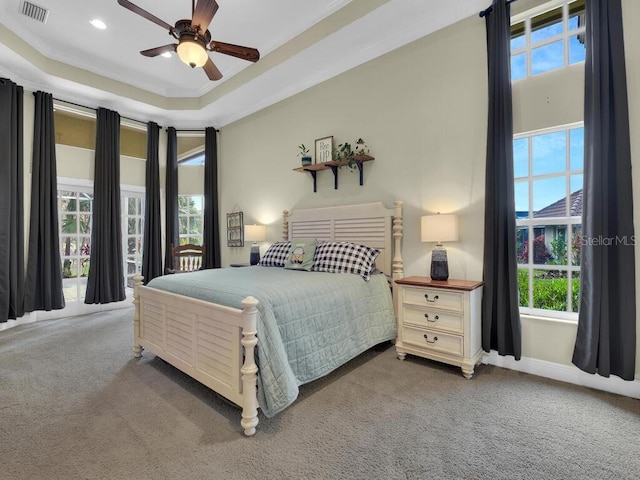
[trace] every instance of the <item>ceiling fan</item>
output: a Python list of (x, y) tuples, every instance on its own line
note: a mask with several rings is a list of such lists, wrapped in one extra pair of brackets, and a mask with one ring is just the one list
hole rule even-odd
[(193, 68), (202, 67), (210, 80), (220, 80), (223, 76), (208, 55), (209, 51), (229, 55), (256, 63), (261, 57), (257, 49), (212, 40), (208, 27), (219, 7), (215, 0), (197, 0), (192, 0), (192, 19), (185, 19), (179, 20), (172, 26), (148, 12), (127, 0), (117, 0), (120, 5), (162, 27), (168, 30), (169, 34), (178, 40), (178, 44), (170, 44), (146, 50), (140, 52), (143, 56), (154, 57), (174, 50), (182, 61)]

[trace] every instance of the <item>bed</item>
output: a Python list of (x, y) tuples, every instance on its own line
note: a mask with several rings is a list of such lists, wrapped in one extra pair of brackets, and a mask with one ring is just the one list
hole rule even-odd
[(403, 277), (401, 246), (402, 230), (402, 202), (398, 201), (390, 209), (379, 203), (297, 210), (283, 213), (283, 240), (313, 238), (328, 245), (332, 242), (351, 242), (380, 250), (374, 265), (381, 273), (371, 275), (367, 281), (354, 274), (299, 271), (261, 266), (217, 269), (159, 277), (143, 287), (140, 275), (134, 279), (134, 356), (140, 357), (144, 349), (151, 352), (242, 408), (241, 425), (245, 435), (254, 435), (258, 421), (258, 407), (267, 417), (279, 413), (296, 399), (299, 386), (325, 375), (374, 345), (395, 338), (395, 298), (390, 300), (388, 278), (395, 280)]

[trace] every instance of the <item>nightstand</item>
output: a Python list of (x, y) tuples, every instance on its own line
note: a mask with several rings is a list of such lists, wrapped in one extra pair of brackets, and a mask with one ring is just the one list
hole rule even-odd
[(450, 279), (446, 281), (436, 281), (429, 278), (413, 276), (395, 281), (398, 288), (397, 302), (398, 322), (398, 337), (396, 341), (397, 357), (403, 361), (407, 353), (454, 365), (460, 367), (465, 378), (469, 379), (473, 376), (475, 366), (480, 362), (482, 356), (481, 341), (481, 306), (483, 282)]

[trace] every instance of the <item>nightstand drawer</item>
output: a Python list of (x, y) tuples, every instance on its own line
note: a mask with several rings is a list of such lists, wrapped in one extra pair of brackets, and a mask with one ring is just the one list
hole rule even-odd
[(403, 305), (403, 322), (406, 324), (411, 324), (424, 327), (440, 329), (462, 334), (463, 332), (463, 313), (460, 314), (439, 310), (410, 305)]
[(402, 328), (402, 343), (408, 345), (412, 345), (420, 348), (424, 350), (429, 350), (438, 351), (449, 354), (459, 356), (463, 355), (463, 337), (456, 335), (404, 326)]
[(411, 304), (450, 310), (459, 312), (463, 312), (464, 304), (464, 294), (459, 292), (447, 291), (443, 289), (417, 288), (408, 287), (403, 289), (404, 295), (403, 302)]

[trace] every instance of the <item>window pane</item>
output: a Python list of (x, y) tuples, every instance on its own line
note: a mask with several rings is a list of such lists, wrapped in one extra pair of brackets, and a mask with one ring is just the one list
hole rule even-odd
[(89, 233), (90, 231), (90, 226), (91, 216), (88, 214), (81, 214), (79, 215), (78, 216), (78, 223), (79, 233)]
[(531, 19), (531, 42), (536, 43), (553, 37), (557, 35), (562, 34), (563, 30), (562, 19), (562, 6), (555, 9), (536, 16)]
[(80, 254), (83, 256), (89, 256), (90, 254), (90, 244), (91, 242), (90, 237), (81, 237), (81, 247)]
[(522, 54), (515, 55), (511, 57), (511, 80), (515, 81), (526, 77), (527, 73), (526, 64), (526, 53), (520, 53)]
[(533, 175), (540, 175), (559, 172), (566, 170), (566, 136), (565, 132), (556, 132), (552, 133), (540, 135), (532, 137), (532, 161)]
[(563, 217), (567, 215), (566, 202), (566, 181), (564, 176), (552, 178), (536, 180), (533, 181), (533, 206), (534, 218), (551, 217)]
[(516, 182), (514, 186), (516, 218), (519, 219), (525, 218), (529, 218), (529, 185), (527, 181), (523, 181), (521, 182)]
[(569, 2), (569, 15), (568, 22), (569, 30), (577, 29), (585, 26), (585, 0), (577, 0), (579, 1)]
[(542, 309), (560, 311), (567, 311), (567, 305), (568, 283), (566, 272), (557, 271), (534, 270), (534, 292), (533, 307)]
[(570, 131), (570, 166), (571, 170), (583, 170), (584, 150), (584, 128), (580, 128), (572, 129)]
[(136, 232), (136, 222), (134, 218), (129, 218), (127, 224), (127, 232), (129, 235), (137, 233)]
[[(571, 243), (570, 247), (571, 253), (571, 264), (575, 266), (580, 266), (580, 259), (581, 249), (583, 245), (584, 240), (582, 234), (582, 229), (581, 225), (573, 225), (572, 228)], [(576, 274), (574, 271), (574, 275)]]
[(127, 201), (127, 211), (128, 215), (132, 215), (136, 214), (137, 211), (136, 206), (136, 199), (134, 198), (128, 198)]
[(525, 269), (518, 269), (518, 282), (519, 302), (519, 306), (528, 307), (529, 305), (529, 270)]
[(570, 178), (570, 190), (571, 194), (569, 208), (570, 206), (570, 216), (582, 216), (582, 208), (583, 198), (582, 194), (583, 186), (583, 175), (572, 175)]
[(86, 212), (91, 212), (92, 206), (92, 201), (87, 199), (81, 199), (79, 202), (79, 211)]
[(516, 246), (517, 262), (521, 264), (526, 264), (529, 262), (528, 255), (527, 240), (528, 242), (528, 227), (516, 227)]
[(580, 277), (579, 272), (574, 272), (572, 276), (571, 283), (571, 307), (573, 312), (578, 312), (580, 304)]
[(550, 44), (536, 48), (531, 50), (531, 73), (534, 75), (562, 67), (564, 64), (564, 40), (560, 40)]
[(528, 176), (528, 138), (518, 139), (513, 141), (514, 161), (514, 176), (515, 178)]
[(569, 37), (569, 64), (572, 64), (580, 62), (585, 61), (586, 55), (586, 51), (584, 43), (584, 34), (580, 34), (580, 35)]
[(568, 254), (567, 252), (568, 246), (567, 233), (568, 229), (567, 225), (548, 225), (545, 229), (545, 236), (551, 257), (546, 263), (556, 265), (567, 265), (567, 258)]

